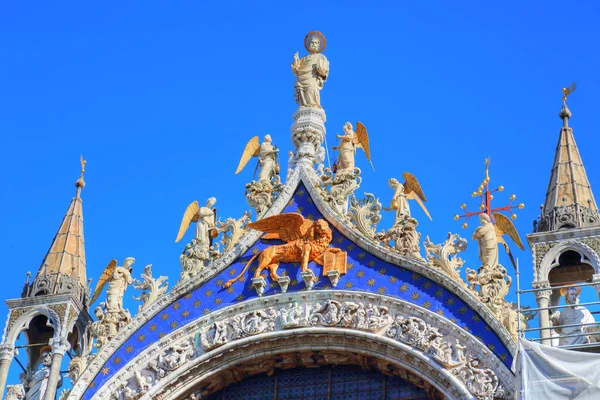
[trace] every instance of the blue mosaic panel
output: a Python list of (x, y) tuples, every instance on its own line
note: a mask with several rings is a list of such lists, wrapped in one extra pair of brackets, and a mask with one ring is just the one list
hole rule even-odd
[(425, 391), (398, 377), (386, 376), (379, 372), (372, 372), (366, 371), (356, 366), (333, 366), (313, 369), (305, 369), (301, 368), (283, 371), (279, 371), (271, 377), (263, 375), (251, 377), (237, 384), (232, 385), (210, 396), (208, 400), (246, 400), (250, 399), (263, 400), (377, 400), (385, 399), (392, 400), (402, 399), (423, 400), (430, 398)]
[[(440, 314), (477, 337), (509, 367), (513, 360), (507, 348), (477, 312), (470, 308), (463, 300), (441, 285), (419, 274), (386, 262), (360, 248), (344, 236), (332, 226), (333, 234), (332, 246), (340, 248), (348, 253), (348, 273), (340, 278), (337, 289), (371, 292), (398, 298)], [(94, 379), (82, 397), (87, 400), (119, 369), (147, 347), (178, 328), (214, 311), (258, 296), (251, 286), (251, 278), (256, 268), (256, 262), (250, 267), (243, 278), (227, 289), (223, 289), (224, 283), (237, 276), (252, 256), (279, 241), (261, 239), (229, 267), (201, 287), (180, 298), (146, 323), (117, 350)], [(322, 218), (303, 184), (301, 183), (283, 212), (300, 212), (305, 218), (312, 219)], [(287, 275), (292, 279), (287, 292), (304, 290), (305, 286), (301, 278), (299, 264), (280, 264), (278, 271), (278, 275)], [(331, 288), (329, 278), (321, 277), (323, 268), (312, 261), (309, 266), (320, 279), (315, 284), (313, 290), (327, 290)], [(269, 285), (265, 291), (264, 296), (280, 293), (279, 285), (267, 278)]]

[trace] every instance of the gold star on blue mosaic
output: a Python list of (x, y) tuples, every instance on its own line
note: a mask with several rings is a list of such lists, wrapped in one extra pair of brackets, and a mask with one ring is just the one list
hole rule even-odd
[(164, 313), (161, 315), (161, 319), (163, 320), (167, 320), (169, 318), (168, 314)]
[(359, 279), (360, 278), (364, 277), (365, 273), (364, 271), (358, 271), (356, 275)]
[(298, 190), (296, 194), (297, 194), (298, 197), (301, 197), (305, 195), (305, 191), (303, 190)]
[(137, 340), (141, 342), (145, 340), (145, 336), (146, 335), (142, 334), (138, 336), (137, 339)]
[(170, 325), (171, 329), (173, 329), (177, 327), (178, 326), (178, 322), (176, 321), (172, 321)]
[(459, 311), (460, 314), (466, 314), (468, 310), (467, 311), (467, 307), (464, 306), (460, 308)]
[(133, 346), (129, 345), (125, 348), (125, 352), (129, 354), (130, 353), (133, 351)]
[(365, 258), (366, 257), (366, 253), (362, 252), (361, 251), (358, 255), (358, 259), (361, 260)]
[(411, 298), (414, 300), (415, 300), (419, 299), (420, 295), (418, 292), (414, 292), (411, 294)]
[(229, 294), (233, 293), (235, 290), (233, 286), (231, 286), (227, 288), (226, 292)]
[(445, 314), (445, 313), (443, 309), (437, 309), (436, 313), (439, 315), (444, 316)]
[(373, 286), (375, 283), (375, 279), (370, 279), (367, 281), (367, 285), (369, 286)]
[(239, 302), (244, 300), (244, 296), (241, 294), (236, 297), (236, 301), (238, 301)]
[(432, 285), (431, 282), (427, 281), (428, 282), (425, 282), (423, 286), (425, 289), (429, 289), (431, 286)]
[(386, 292), (386, 288), (384, 287), (379, 287), (378, 289), (378, 293), (380, 294), (384, 294)]
[(446, 302), (446, 304), (450, 306), (454, 304), (455, 302), (455, 298), (449, 298)]
[(216, 298), (214, 302), (215, 302), (216, 305), (220, 305), (222, 303), (222, 299), (220, 298)]
[(150, 330), (150, 331), (154, 332), (157, 328), (157, 325), (153, 323), (154, 324), (151, 324), (149, 328)]
[(194, 308), (196, 308), (200, 306), (201, 304), (202, 303), (198, 300), (195, 300), (193, 304)]
[(394, 276), (392, 276), (389, 278), (389, 282), (392, 283), (392, 284), (397, 282), (398, 278)]
[(228, 273), (230, 274), (228, 275), (232, 275), (232, 276), (236, 274), (236, 272), (237, 272), (235, 268), (231, 268), (233, 269), (230, 269)]
[(420, 280), (421, 276), (415, 273), (414, 273), (411, 275), (411, 279), (415, 281), (416, 281)]
[(474, 322), (478, 322), (480, 321), (480, 317), (476, 315), (473, 315), (471, 318), (472, 321)]
[(356, 247), (352, 244), (350, 244), (346, 246), (346, 251), (350, 252), (351, 251)]
[(161, 338), (161, 339), (165, 337), (166, 335), (166, 333), (162, 332), (160, 333), (159, 334), (159, 338)]
[(344, 238), (342, 237), (338, 237), (336, 240), (336, 241), (338, 244), (343, 242), (344, 240)]
[(190, 314), (191, 313), (187, 310), (186, 310), (182, 313), (182, 317), (185, 318), (187, 318)]
[(304, 208), (300, 206), (299, 206), (297, 210), (298, 213), (302, 213), (302, 212)]
[(189, 299), (193, 296), (192, 295), (191, 293), (187, 293), (184, 297), (185, 299)]
[(256, 255), (261, 251), (257, 248), (253, 248), (252, 250), (252, 254), (255, 255)]
[(494, 352), (496, 347), (494, 347), (496, 346), (492, 344), (488, 344), (487, 347), (493, 352)]
[(210, 309), (209, 308), (205, 308), (207, 309), (204, 309), (203, 313), (204, 315), (208, 315), (210, 313)]
[(348, 264), (347, 265), (347, 270), (352, 270), (354, 268), (354, 264), (350, 263)]
[(113, 358), (113, 360), (112, 360), (115, 365), (116, 365), (120, 364), (121, 360), (121, 358), (117, 356), (118, 357)]
[(325, 284), (323, 287), (323, 289), (330, 289), (331, 286), (329, 284)]
[(499, 356), (502, 361), (505, 361), (507, 358), (508, 357), (506, 353), (501, 353)]
[(348, 281), (347, 283), (346, 281), (345, 287), (348, 289), (352, 288), (353, 285), (352, 282)]
[(176, 303), (173, 305), (173, 309), (178, 310), (180, 307), (180, 303), (176, 302), (178, 303)]
[(219, 287), (221, 287), (223, 285), (224, 281), (221, 279), (220, 279), (216, 281), (216, 285)]
[[(93, 389), (95, 387), (96, 383), (97, 382), (93, 381), (89, 384), (89, 388)], [(103, 373), (104, 375), (108, 374), (108, 368), (104, 368), (106, 369), (103, 369)], [(106, 373), (104, 373), (104, 370), (106, 370)]]
[[(101, 373), (106, 376), (106, 374), (107, 376), (109, 372), (109, 368), (108, 367), (104, 367), (103, 369), (102, 367)], [(91, 388), (91, 385), (90, 386)]]
[(443, 298), (443, 290), (441, 289), (437, 289), (435, 293), (435, 297), (441, 298), (442, 296)]
[(372, 261), (369, 261), (368, 266), (371, 267), (375, 267), (376, 263), (374, 260), (370, 260)]
[(297, 279), (293, 279), (290, 283), (291, 286), (295, 286), (298, 285), (298, 281)]
[(402, 286), (401, 284), (400, 291), (405, 292), (408, 290), (408, 286), (407, 284), (403, 284)]
[(430, 301), (426, 301), (423, 303), (423, 307), (427, 309), (430, 309), (431, 307), (431, 303)]
[(212, 290), (208, 289), (210, 290), (208, 290), (205, 292), (205, 296), (208, 297), (212, 296), (213, 293)]
[(378, 272), (380, 275), (384, 275), (386, 273), (386, 269), (384, 268), (381, 268), (381, 270), (380, 268)]

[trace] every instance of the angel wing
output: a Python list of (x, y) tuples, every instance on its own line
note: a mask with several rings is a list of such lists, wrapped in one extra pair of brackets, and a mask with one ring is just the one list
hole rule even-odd
[(105, 285), (110, 279), (117, 267), (117, 259), (112, 259), (105, 269), (99, 279), (93, 294), (92, 298), (89, 303), (90, 305), (94, 303), (97, 299), (101, 293)]
[(289, 242), (303, 237), (313, 224), (311, 220), (305, 219), (300, 213), (286, 213), (265, 218), (247, 225), (247, 228), (252, 228), (267, 233), (263, 238), (268, 239), (280, 239), (286, 242)]
[(181, 223), (177, 237), (175, 243), (179, 242), (187, 230), (191, 222), (197, 222), (199, 218), (199, 208), (198, 201), (194, 201), (187, 207), (183, 217)]
[(418, 181), (415, 176), (407, 172), (403, 172), (403, 176), (405, 180), (404, 187), (404, 192), (407, 199), (411, 199), (416, 201), (420, 206), (423, 210), (429, 219), (432, 220), (432, 218), (425, 205), (424, 204), (427, 200)]
[(368, 135), (366, 128), (361, 122), (357, 122), (356, 125), (355, 136), (354, 134), (353, 142), (356, 147), (361, 147), (364, 151), (367, 159), (371, 164), (374, 170), (374, 168), (371, 160), (370, 147)]
[(260, 147), (259, 140), (258, 136), (254, 136), (254, 137), (250, 139), (246, 145), (236, 171), (235, 174), (237, 174), (242, 171), (245, 166), (248, 162), (253, 156), (258, 156), (260, 152)]
[(506, 251), (514, 267), (516, 268), (516, 264), (513, 256), (508, 245), (502, 236), (506, 233), (520, 249), (524, 251), (524, 246), (516, 229), (510, 219), (504, 215), (500, 213), (493, 213), (492, 215), (495, 221), (495, 227), (497, 239), (498, 243), (502, 244)]

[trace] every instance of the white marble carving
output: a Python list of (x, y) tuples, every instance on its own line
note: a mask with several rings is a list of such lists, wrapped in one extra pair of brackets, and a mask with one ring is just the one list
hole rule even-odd
[(141, 290), (142, 294), (138, 297), (134, 297), (135, 300), (141, 301), (144, 303), (138, 307), (138, 313), (157, 300), (161, 296), (165, 294), (168, 289), (168, 285), (167, 281), (168, 277), (164, 276), (160, 276), (157, 278), (152, 277), (152, 265), (150, 264), (145, 266), (144, 271), (141, 276), (142, 277), (142, 281), (135, 279), (133, 281), (133, 287), (137, 290)]
[(467, 249), (467, 240), (462, 238), (457, 234), (448, 233), (447, 239), (441, 244), (434, 245), (427, 236), (425, 239), (424, 245), (426, 253), (426, 258), (429, 265), (442, 271), (459, 283), (466, 285), (460, 275), (460, 271), (465, 261), (458, 257), (457, 254)]
[(7, 391), (6, 395), (5, 400), (20, 400), (24, 399), (25, 395), (25, 391), (23, 386), (22, 384), (19, 384), (15, 385), (10, 385), (6, 387)]
[(350, 205), (348, 215), (348, 219), (353, 223), (355, 228), (365, 237), (370, 240), (376, 241), (376, 228), (382, 217), (381, 215), (382, 205), (376, 197), (370, 193), (365, 193), (365, 198), (358, 201), (353, 194), (350, 198)]

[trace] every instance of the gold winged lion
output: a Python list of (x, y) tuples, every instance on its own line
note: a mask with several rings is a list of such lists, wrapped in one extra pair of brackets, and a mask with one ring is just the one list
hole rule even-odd
[(240, 279), (254, 260), (258, 257), (258, 267), (253, 277), (258, 279), (264, 269), (268, 269), (271, 278), (275, 283), (280, 279), (277, 270), (280, 263), (300, 263), (302, 272), (308, 271), (308, 262), (314, 261), (323, 266), (324, 261), (324, 254), (328, 252), (333, 253), (342, 253), (341, 249), (328, 247), (332, 240), (332, 231), (327, 222), (321, 219), (314, 221), (304, 218), (300, 213), (286, 213), (270, 217), (248, 224), (247, 228), (255, 229), (266, 233), (262, 239), (277, 239), (284, 240), (285, 244), (270, 246), (251, 258), (237, 277), (228, 281), (223, 288), (227, 288)]

